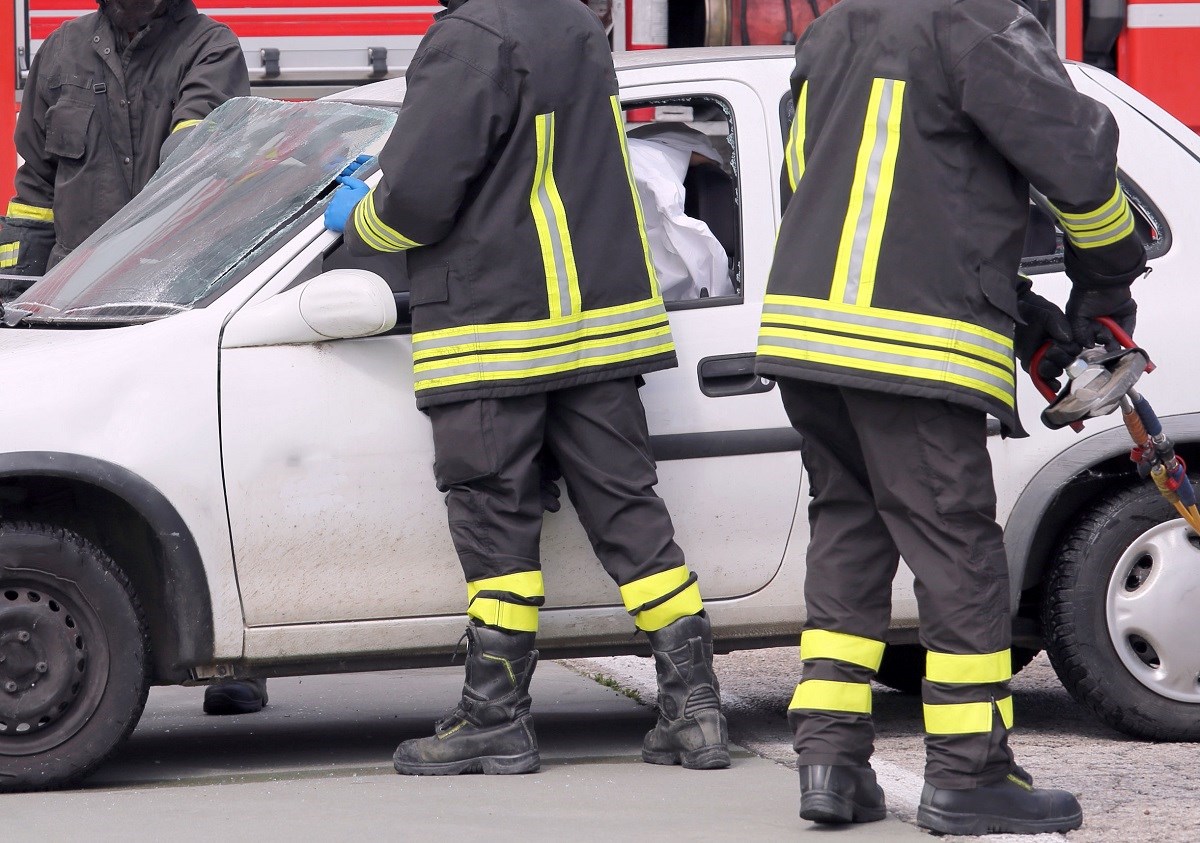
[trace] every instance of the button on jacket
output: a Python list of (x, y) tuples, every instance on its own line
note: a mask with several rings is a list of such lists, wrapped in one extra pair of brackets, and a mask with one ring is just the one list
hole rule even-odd
[(247, 71), (239, 42), (228, 28), (199, 13), (191, 0), (167, 0), (166, 10), (131, 38), (115, 31), (103, 10), (66, 22), (48, 37), (33, 59), (16, 131), (16, 147), (25, 162), (16, 175), (16, 196), (10, 204), (2, 239), (21, 243), (6, 256), (0, 250), (1, 271), (36, 275), (65, 256), (137, 194), (188, 130), (228, 98), (250, 94)]
[(898, 0), (845, 0), (813, 22), (797, 46), (797, 64), (791, 80), (796, 113), (786, 147), (784, 190), (794, 192), (784, 214), (764, 305), (757, 364), (758, 373), (951, 401), (990, 412), (1011, 432), (1020, 432), (1014, 397), (1013, 330), (1017, 312), (1016, 278), (1027, 223), (1030, 183), (1053, 203), (1067, 240), (1068, 270), (1081, 265), (1094, 277), (1118, 276), (1144, 264), (1144, 250), (1134, 231), (1134, 216), (1116, 179), (1118, 126), (1106, 107), (1074, 90), (1044, 30), (1028, 12), (1007, 0), (904, 0), (903, 11), (917, 26), (888, 27)]
[(407, 91), (397, 126), (380, 156), (383, 179), (357, 207), (345, 232), (350, 248), (359, 254), (406, 251), (411, 285), (416, 396), (421, 407), (473, 398), (519, 395), (643, 373), (675, 365), (675, 356), (630, 169), (609, 45), (596, 16), (577, 0), (474, 0), (453, 3), (426, 35), (407, 72)]

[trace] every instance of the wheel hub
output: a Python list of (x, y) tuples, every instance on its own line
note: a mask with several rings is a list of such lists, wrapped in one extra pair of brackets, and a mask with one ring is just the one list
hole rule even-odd
[(64, 714), (78, 695), (88, 660), (87, 645), (73, 616), (57, 601), (42, 590), (25, 587), (9, 587), (0, 593), (0, 735), (28, 735), (47, 728)]
[(1137, 680), (1161, 696), (1188, 703), (1200, 703), (1200, 617), (1195, 608), (1200, 602), (1200, 540), (1181, 518), (1151, 528), (1136, 539), (1118, 561), (1109, 582), (1106, 601), (1107, 624), (1111, 642), (1124, 665)]

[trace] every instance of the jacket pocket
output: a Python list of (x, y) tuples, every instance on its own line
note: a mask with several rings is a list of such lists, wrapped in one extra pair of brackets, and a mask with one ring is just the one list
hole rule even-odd
[(1022, 323), (1019, 313), (1015, 278), (1013, 273), (1006, 273), (986, 263), (981, 263), (979, 271), (979, 282), (982, 293), (987, 302), (1005, 314), (1015, 322)]
[(58, 102), (47, 111), (46, 118), (45, 152), (49, 155), (72, 160), (82, 159), (87, 149), (88, 132), (94, 108), (93, 104), (67, 100)]
[(440, 264), (423, 268), (411, 277), (410, 306), (416, 306), (439, 303), (448, 301), (448, 276), (449, 268), (447, 264)]

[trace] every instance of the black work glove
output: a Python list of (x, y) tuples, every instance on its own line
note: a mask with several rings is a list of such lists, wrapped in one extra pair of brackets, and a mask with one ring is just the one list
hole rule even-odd
[(1015, 352), (1024, 370), (1028, 372), (1036, 352), (1048, 342), (1050, 346), (1040, 362), (1036, 374), (1057, 392), (1060, 386), (1058, 379), (1066, 368), (1080, 353), (1082, 349), (1074, 340), (1068, 319), (1061, 309), (1052, 302), (1026, 288), (1018, 296), (1018, 311), (1025, 324), (1016, 326), (1014, 337)]
[(1067, 304), (1066, 313), (1074, 340), (1085, 349), (1099, 344), (1111, 348), (1116, 342), (1110, 331), (1095, 321), (1096, 317), (1106, 316), (1111, 318), (1131, 337), (1136, 323), (1137, 306), (1132, 297), (1129, 284), (1104, 287), (1080, 289), (1077, 285), (1072, 291)]
[(562, 476), (560, 466), (549, 449), (544, 447), (539, 457), (540, 471), (540, 490), (541, 502), (544, 510), (551, 513), (556, 513), (561, 509), (560, 490), (557, 482)]

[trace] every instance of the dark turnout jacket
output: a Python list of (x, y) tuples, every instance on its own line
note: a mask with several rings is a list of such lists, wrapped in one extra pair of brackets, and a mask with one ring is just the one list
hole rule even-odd
[(764, 305), (756, 366), (759, 373), (953, 401), (995, 414), (1009, 431), (1019, 431), (1014, 396), (1013, 331), (1017, 313), (1017, 275), (1028, 217), (1030, 184), (1051, 200), (1066, 238), (1068, 272), (1081, 284), (1129, 283), (1144, 267), (1144, 252), (1128, 202), (1117, 181), (1118, 126), (1106, 107), (1074, 89), (1047, 35), (1031, 15), (1010, 0), (844, 0), (813, 23), (797, 45), (792, 91), (797, 108), (785, 154), (785, 190), (795, 190), (784, 214)]
[(0, 272), (38, 276), (71, 251), (125, 205), (143, 188), (160, 164), (188, 130), (227, 99), (250, 94), (248, 75), (240, 44), (228, 27), (198, 13), (192, 0), (168, 0), (164, 12), (130, 38), (115, 31), (103, 10), (68, 21), (52, 33), (34, 56), (16, 129), (16, 148), (24, 160), (16, 175), (16, 196), (9, 205), (0, 247)]
[(420, 407), (477, 397), (518, 395), (642, 373), (675, 365), (674, 350), (650, 255), (626, 149), (616, 79), (607, 39), (597, 17), (579, 0), (473, 0), (455, 3), (426, 34), (407, 72), (407, 92), (397, 125), (380, 156), (383, 179), (357, 207), (345, 232), (351, 249), (359, 253), (406, 251), (411, 287), (416, 396)]

